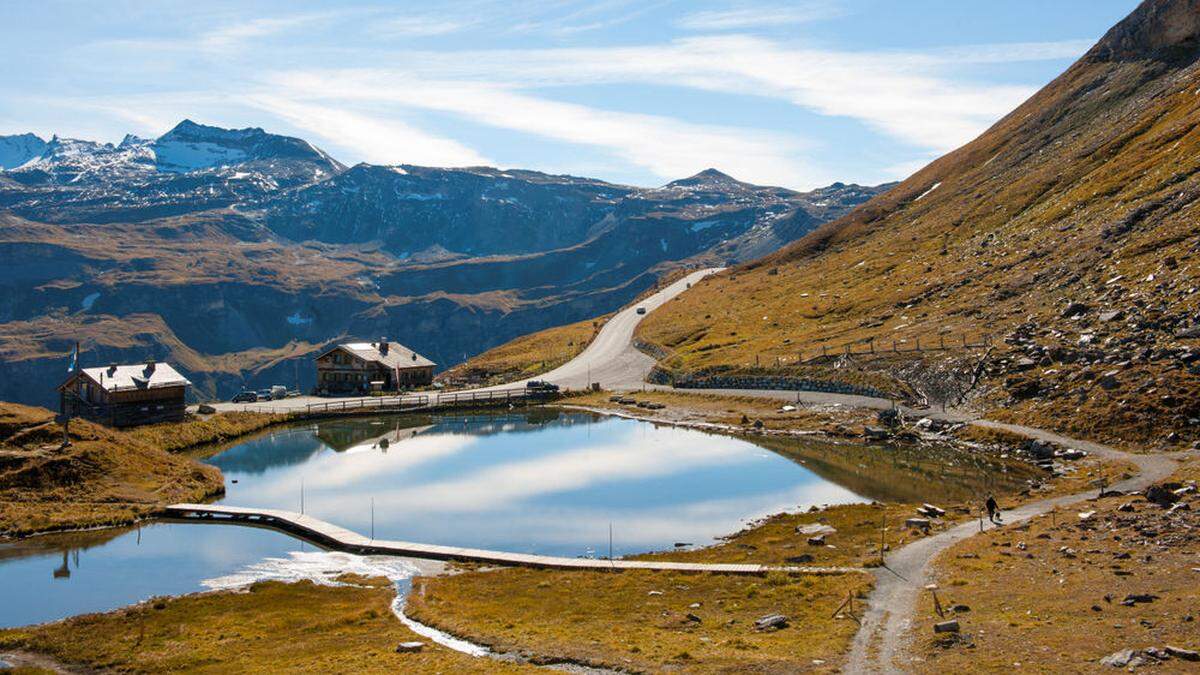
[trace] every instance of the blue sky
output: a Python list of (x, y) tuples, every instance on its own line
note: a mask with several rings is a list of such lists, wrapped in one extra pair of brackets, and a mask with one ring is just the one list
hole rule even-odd
[(51, 2), (0, 2), (0, 40), (5, 46), (4, 88), (0, 89), (0, 134), (27, 132), (117, 142), (127, 133), (156, 137), (184, 118), (225, 127), (255, 126), (305, 138), (349, 164), (492, 165), (589, 176), (636, 185), (657, 185), (713, 166), (747, 181), (807, 189), (837, 181), (870, 183), (902, 178), (932, 159), (968, 141), (1067, 67), (1110, 27), (1138, 4), (1135, 0), (1010, 0), (995, 2), (952, 0), (792, 0), (784, 2), (691, 2), (666, 0), (393, 2), (204, 2), (161, 1)]

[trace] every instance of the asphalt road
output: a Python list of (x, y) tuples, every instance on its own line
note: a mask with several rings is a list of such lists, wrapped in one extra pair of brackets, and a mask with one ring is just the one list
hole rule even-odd
[[(602, 328), (590, 345), (578, 356), (556, 369), (533, 379), (552, 382), (565, 389), (584, 389), (591, 382), (599, 382), (603, 388), (611, 390), (631, 390), (641, 388), (655, 363), (653, 359), (634, 348), (632, 344), (634, 331), (639, 323), (652, 312), (684, 291), (692, 284), (723, 268), (710, 268), (694, 272), (614, 315)], [(213, 404), (218, 411), (246, 410), (264, 412), (285, 412), (304, 409), (307, 404), (334, 401), (352, 403), (360, 399), (355, 397), (333, 398), (302, 396), (282, 400), (235, 404), (227, 402)], [(484, 391), (523, 388), (529, 380), (471, 390)], [(638, 314), (637, 308), (645, 308), (646, 314)]]

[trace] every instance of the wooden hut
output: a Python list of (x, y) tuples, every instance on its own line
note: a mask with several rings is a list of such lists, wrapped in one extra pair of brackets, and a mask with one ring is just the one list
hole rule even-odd
[(80, 417), (115, 427), (122, 427), (182, 420), (186, 413), (186, 395), (191, 383), (167, 363), (149, 362), (138, 364), (76, 369), (58, 389), (60, 396), (60, 413), (70, 417)]

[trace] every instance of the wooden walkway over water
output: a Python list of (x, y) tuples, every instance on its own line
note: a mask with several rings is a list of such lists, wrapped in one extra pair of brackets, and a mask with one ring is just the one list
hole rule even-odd
[(166, 507), (162, 513), (166, 517), (199, 522), (231, 522), (269, 527), (293, 534), (331, 549), (365, 555), (391, 555), (440, 560), (549, 569), (605, 571), (644, 570), (743, 575), (760, 575), (775, 571), (801, 575), (835, 575), (865, 573), (864, 569), (851, 567), (777, 566), (755, 564), (701, 563), (573, 558), (525, 554), (388, 540), (372, 539), (309, 516), (289, 511), (228, 506), (181, 503)]

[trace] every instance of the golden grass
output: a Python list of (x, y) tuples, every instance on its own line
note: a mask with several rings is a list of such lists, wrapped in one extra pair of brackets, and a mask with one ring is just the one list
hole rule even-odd
[(569, 399), (570, 404), (595, 408), (617, 410), (636, 416), (682, 423), (698, 422), (744, 428), (743, 417), (752, 425), (756, 421), (762, 421), (764, 429), (776, 431), (836, 431), (836, 426), (868, 423), (874, 416), (870, 413), (842, 408), (818, 410), (802, 407), (787, 412), (780, 410), (788, 402), (777, 399), (747, 396), (731, 396), (674, 390), (670, 391), (650, 390), (643, 392), (635, 392), (625, 395), (635, 400), (662, 404), (668, 407), (662, 410), (650, 410), (633, 405), (614, 403), (608, 399), (613, 395), (607, 392), (591, 392)]
[[(931, 627), (935, 620), (932, 596), (923, 593), (915, 626), (915, 653), (923, 661), (907, 665), (910, 672), (1007, 672), (1017, 664), (1040, 672), (1089, 673), (1101, 670), (1097, 660), (1121, 649), (1159, 647), (1169, 644), (1194, 650), (1200, 648), (1195, 620), (1200, 593), (1197, 589), (1195, 543), (1162, 540), (1181, 531), (1158, 521), (1164, 511), (1144, 502), (1134, 504), (1135, 513), (1123, 514), (1114, 511), (1120, 504), (1137, 501), (1125, 496), (1090, 502), (1034, 519), (1027, 524), (994, 530), (959, 543), (937, 558), (939, 598), (943, 605), (965, 604), (970, 610), (955, 614), (967, 639), (962, 643), (934, 639)], [(1128, 521), (1119, 525), (1081, 526), (1078, 512), (1093, 510), (1100, 521), (1111, 515), (1127, 515)], [(1155, 668), (1155, 672), (1194, 672), (1195, 665), (1175, 659)], [(1123, 607), (1120, 602), (1131, 593), (1149, 593), (1159, 596), (1154, 602)], [(1189, 514), (1193, 531), (1199, 523)], [(1149, 529), (1158, 535), (1142, 534)]]
[(45, 531), (126, 524), (148, 515), (166, 504), (183, 501), (200, 501), (224, 491), (223, 478), (219, 470), (175, 453), (196, 446), (225, 441), (279, 421), (274, 416), (250, 413), (233, 413), (121, 431), (78, 419), (71, 422), (72, 446), (61, 447), (61, 431), (49, 410), (0, 403), (0, 533), (15, 537)]
[[(880, 545), (887, 552), (944, 529), (958, 520), (970, 516), (959, 509), (948, 509), (946, 517), (934, 520), (930, 531), (906, 528), (904, 524), (907, 518), (920, 517), (915, 511), (917, 504), (876, 504), (839, 505), (812, 512), (778, 514), (726, 538), (713, 546), (691, 550), (671, 551), (636, 556), (640, 559), (692, 562), (714, 562), (866, 567), (877, 566), (880, 561)], [(808, 545), (809, 535), (797, 529), (812, 526), (827, 526), (834, 530), (825, 533), (825, 545)]]
[[(685, 672), (834, 672), (858, 625), (851, 620), (832, 615), (849, 593), (861, 597), (869, 590), (870, 577), (859, 574), (835, 577), (792, 577), (780, 574), (758, 577), (640, 572), (617, 573), (507, 569), (416, 579), (405, 611), (413, 618), (504, 651), (527, 651), (548, 662), (559, 660), (640, 671), (681, 669)], [(756, 632), (753, 621), (775, 612), (791, 617), (791, 626), (776, 632)]]
[[(1082, 332), (1098, 331), (1162, 346), (1176, 344), (1170, 332), (1153, 326), (1162, 315), (1194, 316), (1200, 308), (1200, 293), (1191, 292), (1197, 272), (1194, 192), (1200, 184), (1200, 101), (1191, 93), (1195, 86), (1155, 76), (1155, 63), (1082, 62), (976, 140), (926, 167), (897, 187), (775, 256), (707, 278), (648, 317), (639, 327), (638, 336), (673, 352), (685, 371), (716, 365), (742, 367), (869, 338), (885, 344), (896, 338), (911, 346), (919, 336), (927, 345), (939, 335), (1004, 335), (1026, 321), (1041, 331), (1040, 342), (1075, 347)], [(1190, 440), (1198, 433), (1187, 421), (1195, 406), (1156, 416), (1152, 390), (1194, 392), (1199, 378), (1170, 359), (1155, 359), (1144, 365), (1150, 386), (1129, 385), (1110, 397), (1091, 385), (1083, 391), (1111, 401), (1094, 407), (1079, 404), (1075, 381), (1042, 412), (1016, 407), (1013, 417), (1035, 421), (1060, 417), (1060, 429), (1079, 429), (1095, 437), (1139, 442), (1175, 431)], [(1135, 299), (1148, 326), (1068, 320), (1060, 316), (1067, 301), (1082, 301), (1099, 310), (1133, 308)], [(1055, 364), (1064, 380), (1083, 370), (1083, 364)], [(980, 394), (1003, 383), (1003, 375), (984, 381)]]
[[(427, 672), (458, 673), (527, 672), (535, 669), (471, 657), (428, 642), (404, 627), (389, 609), (395, 592), (387, 581), (355, 579), (353, 586), (328, 587), (305, 582), (293, 584), (266, 582), (254, 585), (246, 592), (225, 592), (152, 600), (133, 607), (104, 614), (86, 615), (36, 627), (0, 631), (0, 649), (21, 649), (49, 655), (65, 664), (112, 671), (142, 673), (317, 672), (362, 673)], [(395, 653), (396, 644), (408, 641), (425, 641), (426, 647), (420, 653)]]
[(466, 362), (450, 369), (438, 376), (439, 381), (467, 380), (491, 385), (520, 380), (547, 372), (567, 362), (582, 352), (592, 340), (611, 315), (539, 331), (515, 339), (471, 358)]

